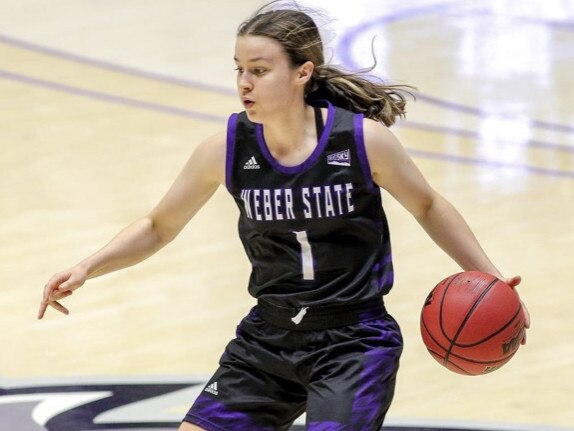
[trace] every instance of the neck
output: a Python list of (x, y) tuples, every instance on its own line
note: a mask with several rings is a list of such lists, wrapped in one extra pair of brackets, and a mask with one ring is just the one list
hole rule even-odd
[(264, 124), (264, 135), (267, 146), (272, 155), (279, 160), (285, 159), (287, 161), (293, 158), (295, 164), (299, 158), (307, 156), (312, 152), (317, 144), (317, 138), (315, 128), (314, 113), (312, 108), (303, 101), (301, 103), (293, 106), (279, 117)]

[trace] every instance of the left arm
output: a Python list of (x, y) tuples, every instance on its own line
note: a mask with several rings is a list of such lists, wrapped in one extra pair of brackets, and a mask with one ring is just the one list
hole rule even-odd
[[(514, 288), (522, 281), (520, 276), (505, 278), (489, 259), (468, 225), (454, 206), (432, 188), (415, 165), (398, 140), (384, 125), (370, 120), (364, 120), (364, 131), (365, 145), (373, 179), (376, 184), (386, 190), (410, 212), (433, 240), (438, 245), (465, 271), (475, 270), (492, 274)], [(527, 329), (530, 325), (530, 316), (523, 302), (522, 305)], [(521, 340), (524, 345), (526, 339)]]
[(440, 247), (465, 271), (475, 270), (489, 273), (504, 280), (503, 276), (490, 260), (466, 222), (454, 206), (432, 188), (415, 165), (398, 140), (385, 126), (370, 120), (365, 120), (364, 125), (365, 144), (373, 178), (376, 184), (386, 190), (413, 215), (435, 243)]

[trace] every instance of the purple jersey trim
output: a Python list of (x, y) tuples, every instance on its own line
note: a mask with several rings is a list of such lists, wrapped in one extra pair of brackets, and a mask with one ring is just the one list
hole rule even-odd
[(356, 148), (360, 163), (366, 183), (371, 191), (374, 191), (378, 189), (378, 187), (374, 182), (371, 173), (370, 165), (368, 159), (366, 151), (364, 138), (363, 125), (364, 118), (363, 114), (356, 114), (354, 118), (354, 130), (355, 136)]
[(231, 181), (232, 177), (233, 162), (235, 143), (236, 130), (238, 114), (232, 114), (229, 118), (227, 128), (226, 156), (226, 174), (225, 181), (226, 187), (231, 193), (232, 187)]
[(262, 125), (257, 123), (255, 125), (258, 144), (265, 158), (275, 170), (283, 174), (294, 174), (302, 172), (313, 166), (322, 153), (329, 139), (334, 120), (335, 110), (334, 106), (330, 103), (327, 102), (328, 114), (326, 124), (317, 146), (309, 157), (301, 164), (294, 166), (285, 166), (280, 164), (270, 153), (264, 138)]

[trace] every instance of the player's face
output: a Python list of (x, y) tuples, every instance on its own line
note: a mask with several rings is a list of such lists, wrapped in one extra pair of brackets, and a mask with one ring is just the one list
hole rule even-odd
[(280, 44), (272, 39), (260, 36), (241, 36), (237, 38), (234, 58), (237, 68), (237, 84), (239, 96), (250, 120), (259, 123), (264, 123), (270, 119), (275, 117), (289, 107), (297, 98), (301, 98), (303, 94), (302, 87), (297, 81), (298, 69), (291, 66), (289, 59)]

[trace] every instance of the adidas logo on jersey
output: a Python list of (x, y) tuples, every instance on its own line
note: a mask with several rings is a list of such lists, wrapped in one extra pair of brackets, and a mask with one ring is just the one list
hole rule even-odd
[(204, 391), (205, 391), (214, 395), (218, 395), (217, 381), (205, 387)]
[(257, 162), (254, 156), (252, 156), (244, 165), (243, 169), (260, 169), (260, 165)]
[(351, 166), (350, 155), (350, 150), (345, 150), (343, 151), (327, 155), (327, 163), (331, 165), (344, 166)]

